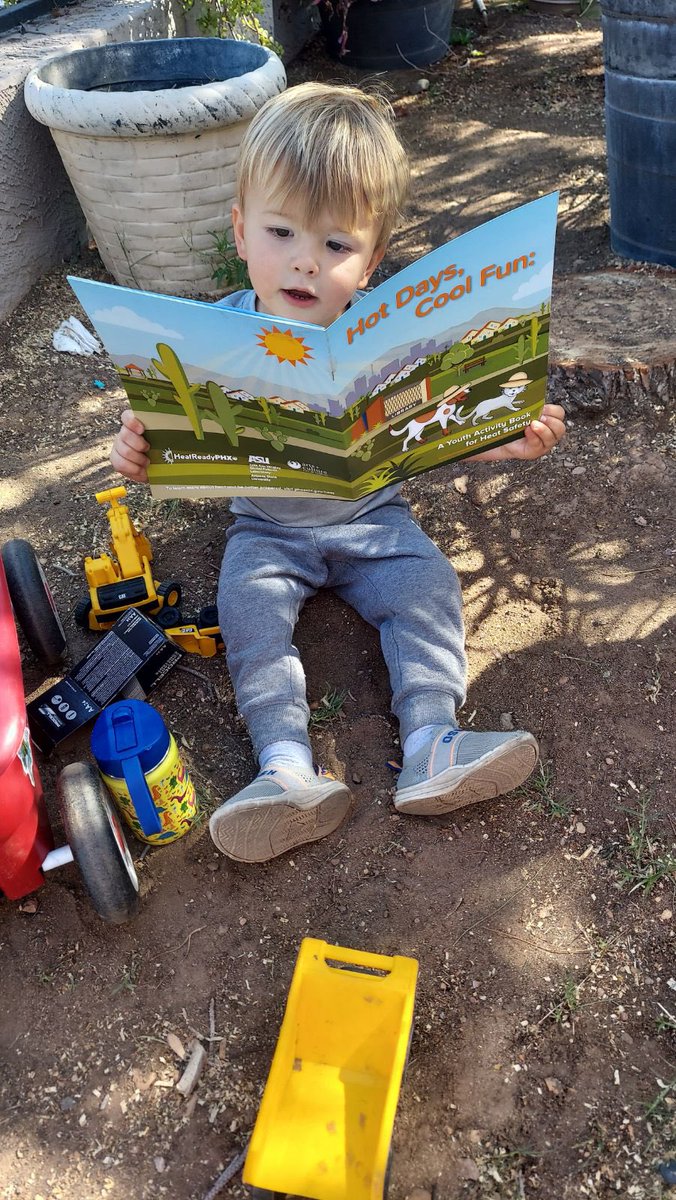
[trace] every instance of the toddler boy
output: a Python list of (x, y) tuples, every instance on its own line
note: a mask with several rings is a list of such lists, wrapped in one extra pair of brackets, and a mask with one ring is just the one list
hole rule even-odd
[[(436, 815), (509, 792), (527, 778), (537, 762), (538, 746), (530, 732), (461, 733), (455, 715), (465, 699), (466, 669), (460, 588), (455, 570), (412, 518), (396, 484), (354, 502), (303, 498), (234, 498), (218, 592), (219, 619), (239, 711), (245, 719), (261, 769), (254, 781), (220, 806), (210, 817), (210, 833), (221, 852), (238, 861), (261, 862), (334, 831), (348, 814), (352, 797), (346, 785), (313, 766), (308, 730), (309, 713), (303, 669), (291, 638), (303, 603), (321, 588), (331, 588), (379, 631), (392, 686), (392, 709), (399, 722), (404, 759), (393, 802), (400, 813)], [(407, 193), (409, 168), (386, 103), (357, 89), (306, 82), (267, 102), (248, 127), (241, 149), (233, 227), (238, 255), (247, 262), (252, 288), (226, 297), (224, 305), (329, 326), (365, 287), (383, 255)], [(546, 404), (541, 419), (530, 424), (520, 439), (474, 456), (474, 461), (533, 460), (550, 451), (564, 434), (563, 409)], [(129, 479), (147, 480), (147, 449), (142, 422), (126, 411), (110, 458), (114, 467)]]

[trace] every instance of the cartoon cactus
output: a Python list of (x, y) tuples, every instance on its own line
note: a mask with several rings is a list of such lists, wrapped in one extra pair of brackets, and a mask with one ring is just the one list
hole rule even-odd
[(262, 410), (265, 422), (268, 424), (272, 423), (273, 417), (269, 404), (266, 398), (262, 396), (257, 396), (256, 401)]
[(159, 358), (151, 360), (154, 367), (172, 383), (176, 397), (189, 420), (196, 438), (200, 440), (204, 440), (204, 433), (196, 403), (195, 398), (199, 390), (199, 385), (190, 385), (180, 360), (172, 348), (165, 343), (158, 343), (156, 347)]
[(241, 405), (233, 403), (219, 385), (212, 381), (208, 381), (206, 387), (217, 418), (223, 430), (224, 434), (233, 447), (237, 448), (239, 444), (239, 433), (242, 429), (236, 424), (236, 419), (244, 409)]
[(277, 429), (266, 426), (261, 428), (261, 433), (264, 438), (270, 442), (273, 448), (279, 451), (283, 450), (286, 443), (289, 439), (289, 435), (283, 433)]

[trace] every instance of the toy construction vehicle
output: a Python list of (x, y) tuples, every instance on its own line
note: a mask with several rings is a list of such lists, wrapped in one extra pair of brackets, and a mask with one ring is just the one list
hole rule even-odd
[(392, 1129), (411, 1036), (417, 969), (416, 960), (356, 951), (309, 938), (303, 940), (291, 984), (285, 1014), (243, 1171), (243, 1180), (251, 1189), (253, 1200), (280, 1200), (288, 1194), (320, 1200), (384, 1200), (387, 1193)]
[(217, 609), (215, 605), (209, 605), (202, 609), (195, 620), (183, 621), (181, 611), (176, 607), (165, 607), (153, 618), (169, 638), (187, 652), (197, 654), (203, 657), (212, 657), (225, 648), (219, 626)]
[(154, 580), (150, 566), (153, 556), (149, 540), (137, 531), (125, 505), (119, 502), (126, 496), (126, 488), (121, 486), (95, 494), (95, 498), (101, 505), (110, 504), (107, 515), (111, 531), (110, 554), (104, 553), (95, 559), (87, 555), (84, 566), (90, 594), (76, 605), (75, 619), (80, 626), (96, 631), (109, 629), (126, 609), (134, 606), (152, 617), (167, 606), (177, 612), (181, 601), (181, 586), (176, 580), (159, 584)]

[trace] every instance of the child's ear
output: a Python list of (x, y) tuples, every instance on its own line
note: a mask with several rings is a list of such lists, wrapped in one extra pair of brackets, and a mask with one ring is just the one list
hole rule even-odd
[(236, 248), (238, 256), (244, 261), (246, 261), (246, 249), (244, 237), (244, 217), (243, 212), (239, 205), (236, 203), (232, 205), (231, 216)]
[(364, 273), (357, 285), (358, 289), (363, 289), (367, 284), (373, 272), (383, 259), (386, 247), (376, 248), (373, 253)]

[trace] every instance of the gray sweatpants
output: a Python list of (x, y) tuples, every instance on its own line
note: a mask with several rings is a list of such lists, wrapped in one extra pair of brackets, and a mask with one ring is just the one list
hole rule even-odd
[[(429, 723), (454, 723), (456, 710), (465, 699), (466, 669), (460, 587), (454, 568), (413, 520), (405, 502), (397, 499), (349, 523), (310, 527), (293, 527), (239, 515), (229, 529), (218, 589), (219, 618), (238, 707), (247, 724), (256, 754), (273, 741), (290, 740), (309, 745), (305, 676), (292, 635), (304, 602), (322, 588), (331, 588), (379, 632), (392, 687), (392, 710), (399, 720), (402, 742), (411, 731)], [(327, 646), (327, 660), (340, 653), (340, 648)]]

